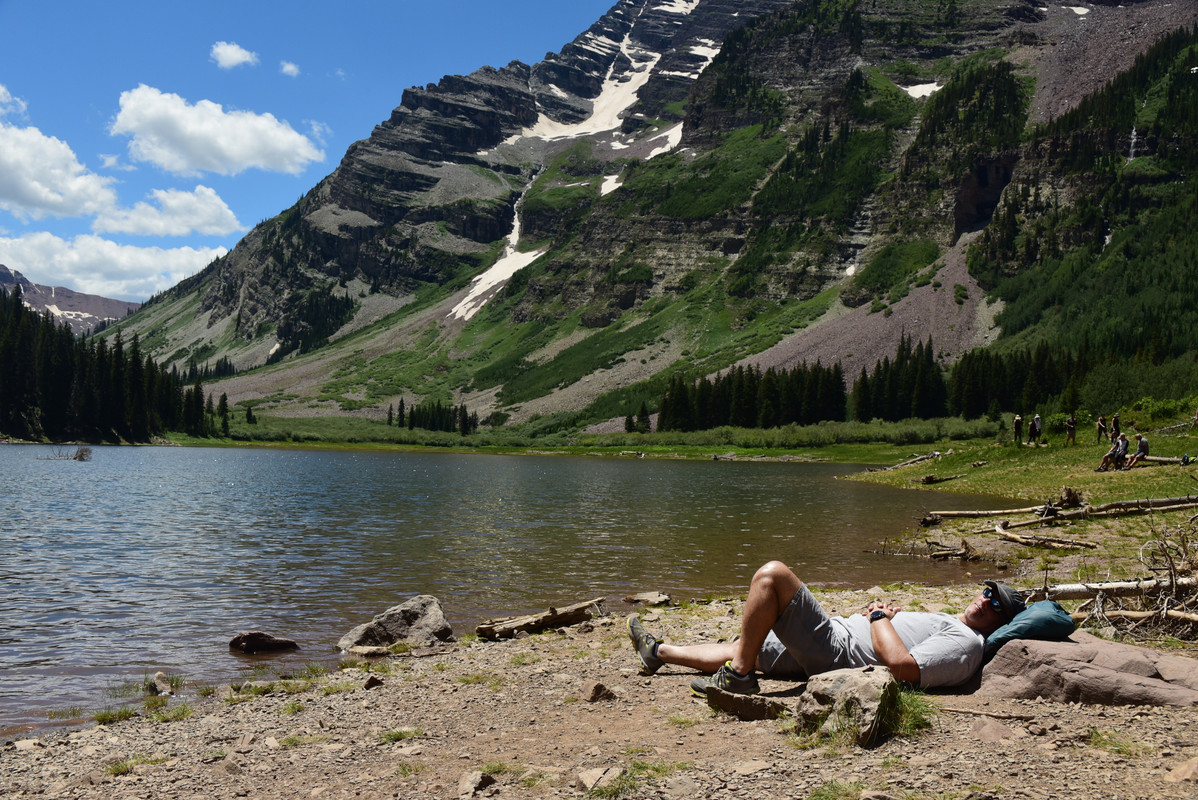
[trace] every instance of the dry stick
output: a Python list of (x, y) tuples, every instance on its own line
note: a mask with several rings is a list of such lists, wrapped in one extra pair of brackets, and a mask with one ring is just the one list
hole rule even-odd
[(1010, 720), (1030, 721), (1036, 719), (1035, 715), (1019, 714), (1000, 712), (995, 712), (967, 709), (962, 709), (943, 707), (938, 709), (945, 712), (966, 715), (984, 716), (997, 719)]
[(1021, 536), (1007, 532), (1001, 524), (995, 526), (994, 531), (1000, 538), (1027, 546), (1049, 546), (1057, 548), (1076, 549), (1097, 549), (1097, 544), (1055, 537), (1043, 537), (1039, 536), (1029, 537)]

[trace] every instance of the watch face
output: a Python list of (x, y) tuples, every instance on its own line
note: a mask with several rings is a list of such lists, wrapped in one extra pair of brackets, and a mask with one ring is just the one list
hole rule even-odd
[(882, 610), (876, 610), (871, 613), (869, 618), (871, 622), (877, 621), (881, 619), (886, 618), (886, 613)]

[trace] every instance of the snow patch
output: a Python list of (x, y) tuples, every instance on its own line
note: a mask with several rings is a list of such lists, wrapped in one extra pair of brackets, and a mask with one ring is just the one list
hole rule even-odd
[(602, 197), (614, 191), (621, 186), (623, 182), (619, 174), (611, 176), (605, 176), (600, 188), (600, 193)]
[[(591, 116), (582, 122), (570, 124), (557, 122), (542, 113), (537, 123), (524, 131), (523, 135), (533, 138), (540, 138), (552, 141), (602, 133), (618, 128), (622, 123), (621, 115), (636, 102), (638, 92), (647, 83), (662, 54), (651, 54), (650, 58), (624, 80), (614, 78), (615, 61), (609, 69), (601, 93), (594, 101)], [(626, 37), (620, 45), (621, 50), (634, 65), (637, 60), (630, 44), (630, 37)]]
[(1073, 7), (1066, 7), (1067, 9), (1072, 11), (1079, 16), (1083, 16), (1089, 13), (1090, 9), (1085, 7), (1075, 6)]
[(681, 143), (683, 131), (683, 124), (679, 123), (660, 134), (650, 139), (649, 142), (654, 142), (664, 139), (665, 143), (661, 146), (656, 148), (647, 156), (647, 160), (652, 159), (657, 156), (672, 151)]
[(516, 218), (503, 255), (485, 272), (473, 280), (469, 286), (465, 297), (447, 314), (446, 318), (469, 320), (484, 306), (494, 290), (507, 281), (520, 270), (529, 265), (549, 249), (545, 248), (531, 252), (519, 252), (516, 248), (520, 238), (520, 229), (519, 209), (517, 209)]
[(929, 96), (942, 88), (942, 85), (937, 83), (930, 83), (901, 88), (912, 97), (917, 99)]
[(652, 10), (683, 15), (690, 15), (698, 6), (701, 0), (668, 0), (668, 1)]

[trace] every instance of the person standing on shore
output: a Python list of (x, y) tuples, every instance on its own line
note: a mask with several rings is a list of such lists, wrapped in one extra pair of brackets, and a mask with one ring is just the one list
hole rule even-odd
[(1101, 444), (1107, 442), (1107, 425), (1105, 415), (1100, 414), (1096, 424), (1096, 441)]
[(984, 581), (985, 588), (960, 615), (905, 611), (887, 602), (873, 601), (863, 613), (848, 617), (830, 617), (794, 572), (781, 562), (771, 561), (761, 567), (752, 578), (744, 608), (739, 640), (683, 646), (671, 645), (646, 631), (635, 614), (627, 618), (628, 632), (644, 675), (652, 675), (667, 664), (689, 667), (711, 675), (691, 682), (691, 692), (704, 697), (709, 686), (740, 694), (758, 694), (757, 671), (771, 678), (796, 679), (836, 669), (870, 665), (887, 666), (896, 679), (926, 688), (954, 686), (967, 682), (982, 667), (985, 638), (1025, 609), (1023, 595), (1003, 583)]
[(1013, 427), (1014, 441), (1017, 446), (1022, 445), (1022, 415), (1016, 414), (1013, 421)]
[(1069, 416), (1065, 421), (1066, 433), (1066, 445), (1076, 445), (1076, 429), (1077, 423), (1074, 412), (1071, 412)]

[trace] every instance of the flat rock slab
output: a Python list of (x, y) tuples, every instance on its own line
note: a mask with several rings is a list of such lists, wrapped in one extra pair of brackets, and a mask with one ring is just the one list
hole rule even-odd
[(1080, 630), (1063, 641), (1014, 640), (1004, 645), (983, 671), (977, 696), (1016, 699), (1034, 699), (1038, 697), (1057, 702), (1079, 702), (1098, 705), (1156, 705), (1192, 707), (1198, 705), (1198, 660), (1100, 639)]

